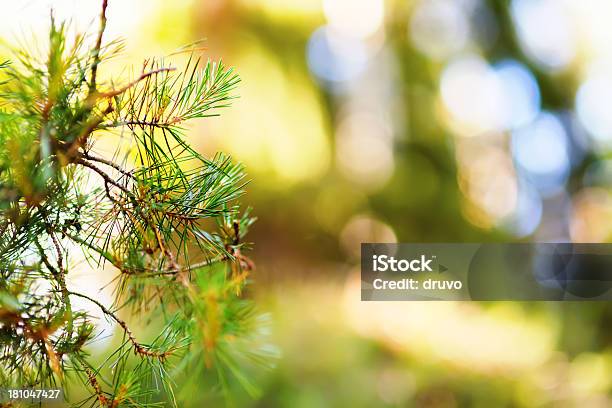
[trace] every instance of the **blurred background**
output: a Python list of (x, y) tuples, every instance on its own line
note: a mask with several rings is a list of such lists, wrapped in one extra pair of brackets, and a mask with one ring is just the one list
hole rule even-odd
[[(206, 153), (224, 150), (246, 165), (251, 181), (246, 199), (259, 219), (250, 237), (255, 244), (251, 254), (257, 266), (252, 294), (272, 316), (271, 337), (282, 353), (275, 370), (256, 373), (262, 396), (254, 400), (237, 388), (230, 398), (235, 406), (330, 407), (414, 406), (419, 407), (575, 406), (612, 407), (612, 308), (606, 303), (435, 302), (360, 303), (358, 266), (360, 242), (489, 242), (493, 241), (608, 242), (612, 237), (612, 112), (612, 3), (608, 0), (178, 0), (110, 0), (108, 37), (126, 37), (127, 47), (123, 60), (108, 63), (111, 74), (150, 55), (168, 55), (182, 45), (206, 37), (204, 58), (222, 59), (240, 73), (239, 99), (219, 117), (200, 122), (190, 129), (190, 142)], [(23, 38), (30, 25), (37, 36), (48, 23), (50, 3), (59, 16), (72, 18), (75, 28), (96, 30), (99, 0), (24, 1), (3, 4), (0, 27), (3, 38)], [(183, 406), (215, 406), (223, 404), (222, 396), (183, 392)]]

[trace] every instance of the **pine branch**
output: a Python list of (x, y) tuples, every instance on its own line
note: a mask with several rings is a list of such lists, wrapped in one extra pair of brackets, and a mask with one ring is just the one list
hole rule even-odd
[[(232, 69), (226, 69), (222, 62), (216, 63), (208, 61), (203, 69), (199, 69), (200, 59), (190, 59), (184, 71), (176, 75), (172, 75), (171, 69), (162, 67), (163, 61), (153, 60), (142, 68), (150, 67), (153, 72), (165, 72), (154, 84), (148, 76), (142, 83), (143, 75), (132, 83), (131, 89), (118, 99), (119, 113), (114, 121), (102, 125), (106, 128), (128, 126), (160, 128), (176, 126), (191, 119), (217, 115), (208, 111), (224, 107), (233, 98), (229, 95), (239, 81)], [(127, 115), (120, 114), (127, 111)]]
[[(134, 407), (150, 406), (152, 396), (162, 392), (175, 402), (169, 370), (174, 365), (209, 369), (215, 362), (217, 372), (229, 371), (250, 390), (252, 385), (243, 378), (233, 356), (254, 351), (234, 348), (240, 337), (247, 343), (253, 320), (250, 303), (240, 296), (255, 265), (242, 253), (249, 247), (244, 238), (255, 218), (240, 212), (239, 202), (247, 186), (243, 167), (221, 153), (208, 159), (190, 147), (184, 131), (190, 120), (218, 115), (217, 109), (230, 105), (239, 76), (219, 62), (203, 61), (192, 55), (184, 70), (177, 70), (160, 59), (147, 60), (135, 78), (118, 87), (100, 82), (99, 77), (105, 61), (121, 51), (121, 42), (105, 43), (108, 0), (101, 0), (100, 27), (91, 45), (85, 35), (77, 35), (73, 44), (66, 40), (66, 25), (52, 21), (47, 54), (41, 56), (24, 49), (15, 49), (13, 61), (0, 63), (0, 72), (6, 80), (0, 81), (0, 380), (14, 386), (71, 385), (69, 378), (79, 378), (90, 394), (86, 401), (112, 408), (127, 403)], [(72, 268), (69, 244), (80, 246), (93, 269), (108, 263), (116, 269), (114, 300), (110, 306), (69, 286), (66, 276)], [(76, 307), (75, 297), (87, 300), (120, 327), (125, 341), (94, 370), (87, 349), (97, 336), (91, 313)], [(116, 314), (124, 308), (139, 319), (164, 325), (162, 332), (147, 344), (137, 340), (126, 321)], [(130, 136), (128, 148), (118, 147), (112, 159), (92, 154), (99, 139), (115, 129)], [(118, 163), (115, 157), (133, 157), (137, 153), (137, 164)]]
[(127, 336), (134, 349), (134, 352), (141, 356), (157, 358), (163, 360), (173, 353), (172, 349), (162, 352), (154, 351), (137, 341), (125, 321), (121, 319), (114, 313), (103, 305), (103, 304), (88, 296), (77, 292), (68, 292), (69, 295), (83, 298), (94, 304), (106, 315), (119, 324)]

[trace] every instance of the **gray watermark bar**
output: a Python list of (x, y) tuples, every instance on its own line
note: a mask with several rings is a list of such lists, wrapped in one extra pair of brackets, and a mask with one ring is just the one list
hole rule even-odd
[(470, 300), (514, 300), (518, 301), (539, 300), (563, 301), (568, 300), (612, 300), (612, 244), (532, 243), (459, 243), (407, 244), (362, 243), (361, 248), (361, 299), (365, 301)]

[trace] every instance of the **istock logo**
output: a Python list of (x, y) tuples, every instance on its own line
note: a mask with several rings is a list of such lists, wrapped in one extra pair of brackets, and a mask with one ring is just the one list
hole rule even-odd
[(395, 272), (405, 272), (409, 271), (416, 272), (421, 272), (432, 271), (430, 264), (434, 261), (435, 256), (428, 259), (425, 255), (421, 255), (421, 257), (409, 260), (405, 259), (396, 259), (392, 256), (382, 255), (373, 255), (373, 272), (380, 272), (390, 271)]

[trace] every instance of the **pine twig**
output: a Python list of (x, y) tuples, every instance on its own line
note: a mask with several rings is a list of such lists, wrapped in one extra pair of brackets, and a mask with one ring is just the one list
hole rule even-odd
[(69, 295), (80, 297), (89, 301), (96, 305), (104, 314), (108, 316), (121, 326), (133, 347), (136, 354), (143, 356), (157, 358), (163, 360), (173, 353), (173, 351), (159, 352), (152, 351), (137, 341), (125, 321), (121, 319), (100, 302), (86, 295), (75, 292), (69, 292)]

